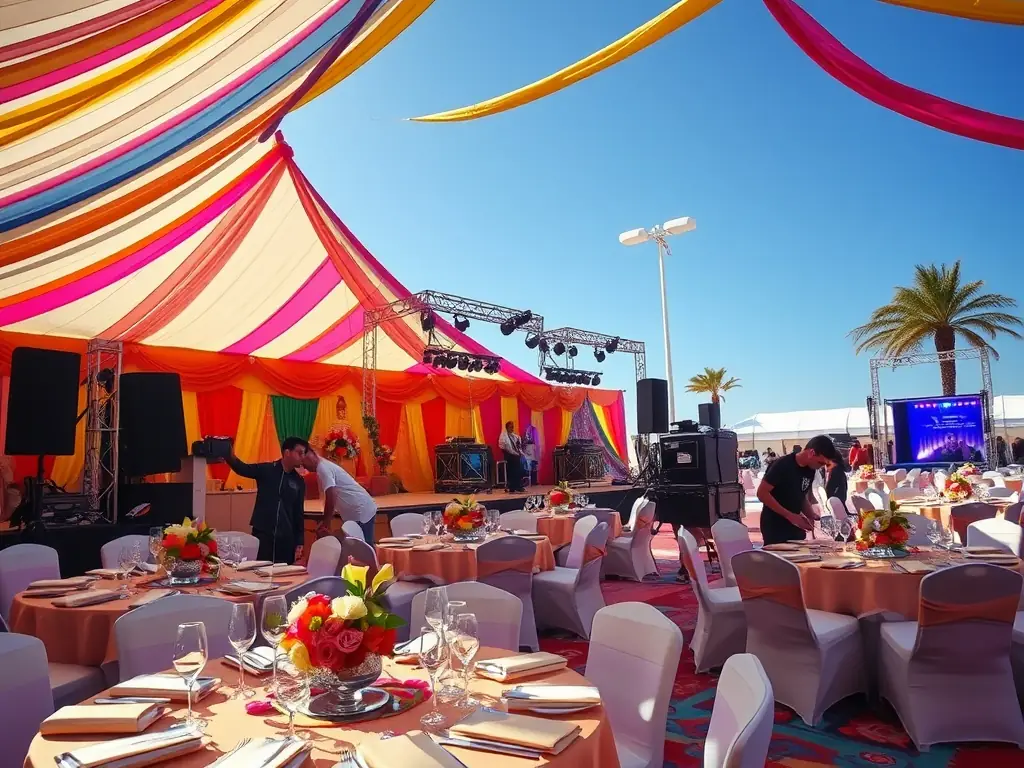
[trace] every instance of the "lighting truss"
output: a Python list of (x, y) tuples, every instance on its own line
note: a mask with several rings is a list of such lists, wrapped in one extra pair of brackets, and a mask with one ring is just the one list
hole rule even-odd
[(482, 372), (493, 375), (500, 373), (501, 358), (497, 356), (459, 352), (439, 345), (428, 345), (424, 350), (422, 359), (423, 365), (429, 365), (435, 368), (457, 369), (471, 373)]
[(596, 379), (594, 386), (600, 384), (601, 372), (583, 370), (572, 368), (567, 368), (558, 366), (546, 365), (542, 370), (545, 380), (563, 384), (590, 385), (592, 381)]
[[(613, 342), (617, 343), (616, 353), (632, 354), (634, 358), (636, 381), (646, 378), (646, 363), (644, 342), (568, 327), (543, 331), (542, 337), (547, 341), (549, 349), (557, 342), (561, 342), (567, 347), (574, 344), (580, 347), (590, 347), (604, 349), (606, 345)], [(540, 352), (539, 357), (539, 365), (542, 374), (546, 366), (547, 354)]]
[[(122, 342), (93, 339), (87, 343), (87, 390), (85, 470), (83, 476), (83, 490), (89, 499), (90, 510), (99, 513), (111, 523), (116, 522), (117, 510), (119, 423), (119, 389), (123, 358)], [(101, 371), (110, 371), (105, 376), (112, 378), (110, 392), (101, 383)]]

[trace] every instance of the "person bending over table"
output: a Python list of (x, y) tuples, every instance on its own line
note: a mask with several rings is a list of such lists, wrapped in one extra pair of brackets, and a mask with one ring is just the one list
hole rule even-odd
[(831, 439), (821, 434), (811, 439), (801, 451), (781, 457), (770, 466), (758, 488), (757, 497), (764, 505), (759, 522), (764, 544), (772, 544), (795, 540), (803, 540), (817, 518), (810, 501), (809, 493), (816, 471), (830, 462), (840, 462), (840, 456)]
[(259, 540), (258, 559), (292, 564), (301, 558), (303, 553), (305, 483), (296, 470), (302, 463), (308, 443), (299, 437), (288, 437), (281, 443), (281, 460), (250, 464), (237, 459), (233, 452), (225, 459), (233, 471), (240, 476), (256, 480), (257, 494), (250, 523), (253, 535)]
[[(350, 521), (356, 522), (360, 526), (366, 543), (373, 547), (374, 537), (374, 527), (377, 507), (369, 493), (360, 485), (341, 466), (320, 457), (311, 445), (305, 452), (303, 465), (309, 472), (315, 472), (321, 490), (325, 496), (323, 517), (317, 527), (317, 539), (330, 535), (330, 522), (336, 514), (345, 522)], [(343, 533), (339, 539), (345, 539)]]

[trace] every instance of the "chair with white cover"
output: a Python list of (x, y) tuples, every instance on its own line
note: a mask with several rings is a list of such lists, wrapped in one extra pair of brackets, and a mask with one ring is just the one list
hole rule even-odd
[(1010, 499), (1017, 500), (1017, 492), (1010, 488), (1004, 485), (1002, 486), (996, 486), (988, 489), (988, 497), (994, 499)]
[(15, 595), (23, 591), (34, 581), (45, 579), (60, 579), (59, 557), (56, 549), (38, 544), (25, 543), (11, 546), (0, 551), (0, 614), (6, 623), (10, 624), (10, 611)]
[(873, 489), (868, 489), (865, 494), (865, 497), (872, 506), (871, 508), (877, 510), (888, 510), (889, 506), (887, 496), (884, 492)]
[(130, 534), (116, 538), (102, 545), (100, 553), (102, 567), (108, 569), (118, 569), (121, 550), (126, 548), (137, 547), (144, 563), (149, 555), (149, 536), (134, 534)]
[(28, 751), (30, 743), (39, 729), (41, 722), (53, 713), (55, 708), (48, 676), (46, 651), (42, 642), (35, 637), (11, 633), (2, 633), (0, 637), (0, 669), (4, 670), (0, 677), (0, 719), (3, 723), (0, 733), (0, 755), (7, 755), (5, 765), (20, 765)]
[(392, 536), (396, 537), (407, 536), (411, 534), (419, 534), (423, 533), (423, 515), (419, 513), (402, 513), (390, 519), (389, 523)]
[(1002, 479), (1003, 475), (999, 471), (993, 470), (989, 470), (982, 473), (982, 478), (991, 480)]
[(974, 522), (985, 519), (996, 518), (998, 507), (982, 502), (971, 502), (952, 506), (950, 512), (950, 524), (954, 531), (956, 543), (965, 543), (967, 534), (967, 527)]
[(636, 528), (636, 523), (637, 517), (641, 509), (647, 502), (646, 494), (643, 494), (636, 499), (633, 503), (629, 519), (626, 526), (624, 526), (624, 535), (630, 535)]
[(831, 705), (853, 694), (867, 692), (868, 688), (860, 630), (857, 617), (806, 608), (803, 599), (799, 568), (771, 552), (753, 551), (739, 554), (732, 560), (747, 620), (747, 651), (758, 657), (771, 681), (776, 701), (790, 707), (812, 728)]
[(932, 473), (931, 479), (934, 486), (940, 493), (944, 490), (947, 478), (947, 474), (941, 470), (937, 470)]
[(907, 473), (906, 478), (912, 485), (916, 486), (922, 472), (921, 468), (913, 468)]
[(537, 628), (555, 628), (569, 631), (585, 639), (589, 639), (594, 615), (605, 605), (600, 585), (601, 568), (608, 542), (609, 531), (606, 523), (597, 523), (595, 518), (589, 517), (577, 521), (577, 527), (587, 520), (595, 522), (578, 547), (575, 528), (566, 567), (557, 567), (551, 571), (544, 571), (535, 575), (533, 581), (533, 601)]
[(522, 616), (519, 643), (519, 647), (528, 647), (532, 651), (539, 650), (539, 644), (533, 606), (532, 592), (537, 544), (529, 539), (516, 536), (504, 536), (482, 544), (476, 549), (477, 567), (477, 581), (502, 589), (519, 598), (522, 604)]
[(259, 544), (259, 539), (255, 536), (249, 533), (237, 531), (217, 531), (216, 536), (219, 547), (223, 541), (230, 539), (241, 543), (243, 560), (254, 561), (258, 558)]
[(117, 646), (120, 676), (122, 681), (144, 674), (156, 673), (166, 669), (172, 656), (179, 624), (191, 622), (201, 622), (205, 625), (210, 659), (216, 659), (234, 652), (228, 637), (228, 630), (233, 604), (223, 599), (194, 595), (174, 595), (140, 606), (119, 617), (114, 624), (114, 632)]
[(858, 513), (860, 512), (871, 511), (875, 508), (865, 495), (855, 493), (850, 496), (853, 506)]
[(840, 524), (850, 517), (845, 504), (838, 497), (830, 497), (828, 500), (828, 506), (824, 513), (831, 513), (837, 523)]
[(340, 542), (335, 536), (325, 536), (316, 540), (310, 548), (306, 565), (307, 572), (312, 579), (325, 576), (337, 576), (340, 572), (340, 564), (342, 547)]
[(907, 469), (902, 468), (898, 468), (893, 474), (897, 485), (901, 482), (907, 479), (908, 475)]
[(731, 655), (744, 652), (746, 647), (746, 618), (738, 588), (734, 587), (710, 588), (696, 539), (685, 528), (681, 528), (678, 537), (678, 543), (683, 563), (690, 577), (690, 584), (698, 601), (698, 611), (696, 627), (690, 643), (697, 673), (702, 673), (723, 665)]
[[(460, 582), (446, 585), (448, 600), (457, 600), (466, 602), (465, 612), (476, 614), (480, 645), (518, 652), (523, 603), (513, 594), (488, 584), (476, 582)], [(415, 596), (412, 602), (412, 625), (416, 632), (427, 623), (424, 618), (426, 596), (425, 592)]]
[(578, 519), (588, 516), (596, 517), (597, 521), (606, 523), (609, 527), (609, 531), (614, 531), (614, 525), (617, 518), (621, 521), (618, 511), (604, 508), (588, 507), (577, 511), (574, 516)]
[(602, 608), (594, 617), (585, 676), (599, 690), (603, 707), (611, 725), (619, 763), (622, 768), (661, 768), (664, 761), (665, 727), (669, 705), (683, 643), (683, 636), (678, 626), (655, 608), (644, 603), (626, 602)]
[(1006, 550), (1020, 557), (1022, 529), (1020, 525), (1000, 518), (991, 518), (973, 522), (968, 525), (966, 538), (967, 546), (990, 546)]
[(365, 537), (362, 529), (358, 523), (352, 520), (343, 522), (342, 526), (342, 530), (346, 537), (347, 536), (354, 537), (365, 542)]
[(814, 490), (814, 494), (817, 505), (819, 509), (819, 514), (827, 514), (828, 510), (828, 496), (823, 486), (819, 485)]
[(922, 751), (937, 743), (993, 741), (1013, 743), (1024, 749), (1024, 724), (1013, 681), (1010, 656), (1014, 622), (1023, 578), (1016, 571), (984, 563), (971, 563), (928, 574), (921, 582), (918, 621), (882, 623), (880, 633), (880, 694), (892, 704), (914, 745)]
[[(304, 582), (293, 587), (284, 594), (286, 603), (290, 606), (304, 596), (312, 592), (319, 593), (331, 598), (342, 597), (347, 594), (347, 587), (344, 579), (337, 575), (329, 575), (309, 579)], [(368, 571), (368, 579), (372, 578)]]
[(897, 501), (907, 500), (908, 499), (920, 497), (920, 491), (912, 486), (908, 485), (906, 486), (898, 487), (891, 492), (891, 497)]
[(704, 768), (760, 768), (767, 764), (767, 755), (774, 725), (774, 698), (771, 683), (756, 656), (744, 652), (732, 656), (726, 661), (718, 681), (713, 708), (704, 747)]
[(926, 489), (932, 484), (932, 475), (930, 471), (924, 469), (917, 478), (916, 482), (916, 486), (921, 489)]
[(1017, 501), (1005, 509), (1003, 520), (1020, 524), (1021, 513), (1024, 508), (1024, 502)]
[(537, 517), (533, 513), (522, 510), (503, 513), (499, 515), (499, 527), (507, 531), (525, 531), (531, 533), (537, 533)]
[(559, 547), (555, 552), (556, 567), (578, 567), (582, 559), (586, 538), (599, 522), (595, 516), (586, 516), (581, 518), (577, 518), (574, 523), (572, 537), (569, 544)]
[(651, 548), (652, 529), (655, 515), (655, 502), (649, 500), (638, 512), (634, 529), (629, 537), (616, 537), (607, 544), (607, 555), (604, 559), (603, 568), (603, 575), (614, 575), (640, 582), (647, 574), (657, 574), (657, 567)]
[[(398, 580), (390, 585), (382, 598), (381, 603), (385, 609), (403, 619), (406, 623), (397, 629), (396, 636), (401, 643), (409, 639), (412, 602), (415, 596), (427, 590), (433, 584), (425, 581), (412, 581)], [(374, 549), (361, 539), (347, 537), (342, 544), (341, 560), (342, 565), (351, 563), (368, 567), (367, 580), (371, 583), (378, 570), (378, 563)]]
[(728, 586), (736, 587), (735, 578), (731, 568), (731, 558), (736, 553), (753, 549), (753, 545), (750, 539), (749, 530), (745, 524), (725, 518), (716, 521), (711, 529), (714, 546), (721, 566), (722, 574)]
[(932, 542), (928, 537), (928, 532), (934, 522), (928, 518), (916, 513), (909, 513), (900, 511), (907, 520), (911, 527), (908, 540), (906, 543), (909, 546), (931, 546)]

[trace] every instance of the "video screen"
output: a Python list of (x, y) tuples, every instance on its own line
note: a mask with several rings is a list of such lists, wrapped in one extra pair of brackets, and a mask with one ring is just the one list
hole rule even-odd
[(887, 401), (892, 410), (894, 427), (894, 446), (896, 463), (958, 463), (969, 462), (982, 463), (986, 461), (983, 423), (983, 402), (981, 394), (952, 397), (927, 398)]

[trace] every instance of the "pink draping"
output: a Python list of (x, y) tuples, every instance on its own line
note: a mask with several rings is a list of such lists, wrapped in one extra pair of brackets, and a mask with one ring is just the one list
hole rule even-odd
[(342, 348), (361, 336), (364, 325), (364, 311), (362, 306), (356, 306), (345, 315), (340, 321), (319, 337), (294, 353), (288, 355), (283, 359), (310, 362), (315, 362), (331, 356)]
[(616, 449), (621, 459), (628, 464), (628, 441), (624, 411), (625, 405), (623, 392), (619, 392), (615, 403), (608, 406), (598, 406), (603, 408)]
[(763, 0), (769, 10), (786, 32), (806, 54), (834, 78), (869, 100), (907, 117), (947, 132), (977, 140), (1017, 149), (1024, 149), (1024, 120), (1009, 118), (955, 103), (891, 80), (856, 56), (805, 11), (790, 0)]
[(543, 411), (543, 422), (544, 428), (541, 443), (541, 455), (539, 469), (539, 484), (554, 484), (553, 451), (560, 444), (562, 428), (562, 409), (556, 407)]

